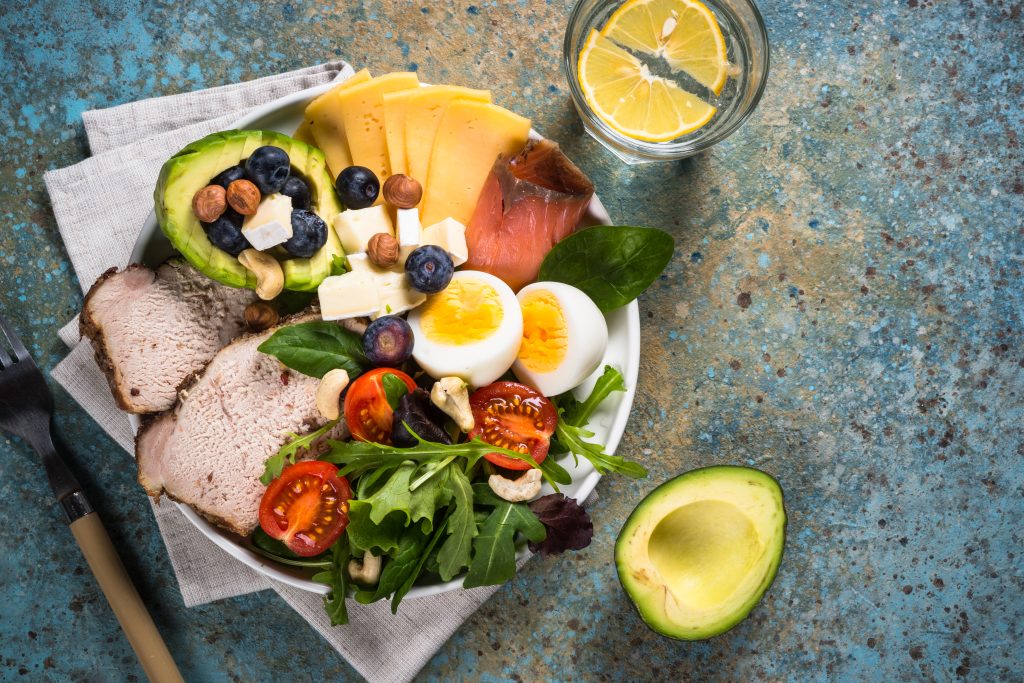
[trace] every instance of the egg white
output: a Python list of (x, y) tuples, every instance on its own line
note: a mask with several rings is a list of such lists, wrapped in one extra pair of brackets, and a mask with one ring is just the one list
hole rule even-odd
[(458, 271), (453, 275), (452, 282), (463, 280), (479, 282), (491, 286), (497, 293), (503, 314), (501, 323), (491, 335), (479, 341), (465, 344), (445, 344), (429, 339), (422, 328), (421, 320), (425, 305), (410, 312), (408, 320), (414, 336), (413, 357), (423, 370), (436, 379), (451, 376), (460, 377), (475, 388), (487, 385), (499, 378), (509, 369), (518, 354), (523, 334), (523, 323), (521, 309), (514, 293), (502, 280), (490, 274), (477, 271)]
[(605, 354), (608, 342), (608, 332), (606, 320), (598, 307), (584, 292), (570, 285), (556, 282), (537, 282), (521, 289), (516, 297), (521, 301), (530, 293), (538, 290), (550, 292), (556, 299), (564, 317), (567, 331), (567, 347), (565, 355), (560, 364), (551, 371), (543, 373), (528, 369), (518, 358), (513, 365), (513, 372), (520, 381), (534, 388), (546, 396), (554, 396), (575, 388), (596, 370)]

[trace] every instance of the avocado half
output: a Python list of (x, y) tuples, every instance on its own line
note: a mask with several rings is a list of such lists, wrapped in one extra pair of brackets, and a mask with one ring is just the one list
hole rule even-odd
[(161, 228), (172, 244), (189, 262), (206, 275), (226, 285), (254, 289), (257, 283), (254, 274), (242, 266), (238, 259), (216, 247), (207, 239), (204, 229), (192, 211), (192, 196), (220, 172), (243, 161), (258, 147), (269, 145), (280, 147), (289, 155), (293, 171), (298, 171), (308, 183), (311, 196), (310, 208), (327, 223), (327, 243), (309, 259), (292, 258), (282, 259), (286, 290), (314, 291), (324, 278), (338, 270), (345, 254), (333, 228), (333, 219), (342, 209), (322, 151), (278, 132), (255, 130), (230, 130), (211, 134), (190, 144), (171, 157), (161, 168), (154, 195), (156, 214)]
[(657, 487), (637, 506), (625, 523), (616, 541), (615, 558), (620, 581), (646, 623), (658, 633), (681, 640), (701, 640), (721, 634), (741, 622), (756, 605), (775, 578), (783, 554), (786, 520), (782, 490), (774, 478), (756, 469), (732, 466), (716, 466), (689, 471)]

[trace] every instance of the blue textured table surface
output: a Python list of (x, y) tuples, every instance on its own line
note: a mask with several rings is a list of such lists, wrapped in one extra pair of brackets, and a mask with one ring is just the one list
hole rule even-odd
[[(561, 39), (570, 5), (563, 0), (475, 4), (260, 2), (136, 3), (96, 0), (87, 3), (5, 3), (0, 12), (4, 225), (0, 232), (0, 304), (46, 369), (66, 353), (55, 333), (81, 306), (81, 292), (62, 248), (42, 181), (43, 171), (76, 163), (88, 154), (80, 116), (87, 109), (247, 79), (341, 56), (375, 71), (417, 69), (425, 80), (491, 87), (498, 101), (529, 116), (592, 176), (610, 213), (620, 222), (664, 226), (676, 235), (678, 250), (664, 277), (641, 299), (643, 359), (635, 411), (619, 451), (642, 460), (652, 473), (644, 482), (605, 477), (592, 507), (595, 541), (586, 551), (533, 562), (462, 627), (422, 672), (424, 679), (975, 680), (1022, 679), (1024, 613), (1021, 516), (1024, 511), (1024, 345), (1024, 179), (1022, 175), (1024, 22), (1020, 1), (852, 3), (764, 2), (771, 43), (772, 73), (760, 109), (739, 133), (706, 155), (678, 164), (625, 168), (583, 133), (570, 105), (561, 68)], [(671, 642), (645, 629), (618, 585), (610, 555), (617, 530), (644, 493), (675, 473), (714, 463), (749, 463), (776, 475), (786, 492), (790, 532), (778, 579), (748, 620), (726, 635), (704, 643)], [(296, 614), (269, 592), (185, 610), (132, 461), (59, 389), (57, 429), (74, 448), (77, 466), (188, 681), (358, 679)], [(0, 676), (5, 680), (138, 680), (143, 674), (52, 503), (39, 466), (23, 443), (0, 440), (0, 595)]]

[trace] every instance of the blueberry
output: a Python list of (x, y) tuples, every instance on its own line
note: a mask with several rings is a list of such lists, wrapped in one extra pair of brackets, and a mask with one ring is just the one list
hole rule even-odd
[(209, 184), (218, 185), (226, 189), (231, 182), (244, 178), (245, 174), (244, 167), (240, 164), (224, 170), (211, 180)]
[(403, 318), (392, 315), (380, 317), (369, 324), (364, 332), (362, 340), (364, 352), (367, 358), (374, 366), (399, 367), (411, 357), (414, 341), (413, 333), (410, 326)]
[(351, 166), (344, 169), (336, 179), (336, 188), (340, 198), (345, 207), (352, 209), (360, 209), (369, 207), (376, 201), (380, 188), (379, 180), (370, 169), (360, 166)]
[(263, 196), (278, 192), (282, 189), (290, 174), (290, 160), (288, 154), (281, 148), (274, 146), (263, 146), (256, 149), (245, 162), (245, 177), (256, 185)]
[(445, 250), (435, 245), (424, 245), (414, 250), (408, 257), (405, 264), (405, 269), (413, 287), (418, 291), (429, 294), (441, 291), (447, 287), (453, 276), (454, 266), (451, 258)]
[(299, 209), (308, 210), (310, 206), (310, 191), (306, 182), (302, 179), (293, 175), (288, 178), (279, 193), (292, 198), (292, 209)]
[(283, 244), (286, 251), (296, 257), (309, 258), (324, 245), (327, 239), (327, 227), (325, 222), (317, 215), (307, 210), (299, 209), (291, 212), (292, 237)]
[(234, 256), (251, 246), (248, 241), (241, 233), (242, 216), (229, 207), (223, 215), (213, 222), (208, 224), (203, 224), (210, 242), (216, 247)]

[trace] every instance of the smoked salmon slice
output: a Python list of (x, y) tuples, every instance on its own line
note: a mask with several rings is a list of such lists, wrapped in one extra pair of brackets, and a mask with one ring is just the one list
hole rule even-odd
[(504, 280), (515, 292), (536, 279), (542, 260), (554, 245), (576, 229), (594, 193), (594, 186), (587, 176), (550, 140), (529, 141), (525, 148), (515, 155), (498, 157), (484, 185), (474, 213), (466, 230), (469, 258), (464, 267), (489, 273)]

